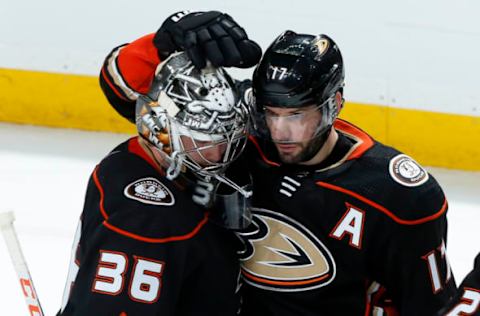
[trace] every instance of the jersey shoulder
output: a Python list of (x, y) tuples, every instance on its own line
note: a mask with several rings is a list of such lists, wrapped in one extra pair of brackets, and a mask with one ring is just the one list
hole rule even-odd
[(138, 138), (133, 138), (118, 146), (97, 165), (91, 177), (87, 194), (84, 213), (94, 213), (101, 216), (102, 224), (110, 230), (134, 239), (149, 242), (165, 242), (190, 238), (203, 227), (207, 220), (207, 215), (200, 207), (193, 203), (191, 196), (186, 189), (177, 183), (169, 180), (148, 159), (138, 144)]
[(338, 178), (338, 185), (353, 193), (376, 208), (381, 210), (400, 224), (420, 224), (437, 218), (446, 212), (447, 204), (443, 191), (433, 176), (422, 166), (411, 157), (391, 147), (375, 142), (373, 146), (361, 156), (351, 162), (351, 167)]

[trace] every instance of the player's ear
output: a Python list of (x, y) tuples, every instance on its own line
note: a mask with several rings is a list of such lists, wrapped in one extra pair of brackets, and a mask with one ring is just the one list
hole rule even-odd
[(343, 95), (341, 91), (337, 91), (335, 95), (335, 100), (338, 110), (337, 116), (338, 115), (342, 109), (344, 104), (344, 102)]

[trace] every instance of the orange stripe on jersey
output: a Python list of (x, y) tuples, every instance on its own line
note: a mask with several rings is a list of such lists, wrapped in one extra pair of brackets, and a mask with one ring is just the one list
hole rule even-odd
[(242, 270), (242, 274), (243, 274), (248, 278), (256, 281), (260, 283), (275, 285), (295, 286), (302, 285), (306, 285), (318, 282), (329, 277), (330, 277), (330, 273), (317, 278), (301, 281), (287, 281), (271, 280), (255, 276), (249, 273), (244, 270)]
[(128, 237), (145, 242), (150, 243), (165, 243), (169, 242), (186, 240), (194, 237), (207, 222), (208, 221), (209, 213), (205, 212), (203, 219), (197, 224), (192, 231), (188, 233), (183, 235), (173, 236), (162, 238), (153, 238), (147, 237), (132, 233), (117, 227), (109, 223), (108, 222), (109, 215), (104, 208), (104, 191), (102, 186), (98, 178), (97, 174), (98, 166), (93, 173), (93, 178), (96, 185), (99, 191), (100, 195), (99, 207), (103, 218), (104, 218), (103, 225), (109, 229), (115, 232)]
[(373, 146), (374, 142), (372, 138), (366, 133), (359, 128), (348, 122), (344, 121), (340, 119), (337, 119), (334, 124), (334, 128), (339, 131), (345, 134), (350, 135), (356, 138), (356, 139), (362, 143), (348, 156), (346, 160), (356, 159), (362, 156), (367, 150)]
[(254, 144), (259, 153), (261, 157), (266, 163), (271, 165), (274, 166), (280, 166), (280, 164), (267, 159), (261, 148), (258, 143), (256, 139), (251, 135), (248, 137), (250, 141)]
[(366, 298), (366, 303), (364, 304), (366, 304), (364, 316), (369, 316), (371, 312), (371, 305), (370, 301)]
[(149, 243), (164, 243), (176, 241), (181, 241), (189, 239), (195, 236), (200, 230), (208, 221), (208, 213), (205, 213), (204, 217), (191, 232), (183, 235), (167, 237), (163, 238), (152, 238), (143, 236), (126, 231), (108, 223), (106, 220), (102, 224), (107, 227), (107, 228), (120, 234), (134, 239)]
[(99, 203), (100, 211), (102, 215), (105, 220), (108, 220), (108, 215), (104, 209), (103, 205), (104, 203), (104, 193), (103, 188), (100, 183), (97, 174), (98, 166), (97, 166), (94, 171), (93, 174), (93, 178), (96, 185), (99, 191), (100, 195), (100, 201)]
[(160, 61), (156, 48), (153, 44), (153, 40), (154, 34), (150, 34), (140, 38), (124, 47), (119, 53), (117, 60), (117, 64), (123, 78), (128, 85), (134, 90), (142, 94), (146, 94), (150, 87), (154, 77), (156, 68)]
[(101, 75), (102, 77), (109, 86), (114, 93), (121, 99), (127, 101), (131, 101), (126, 98), (119, 92), (114, 84), (112, 84), (105, 71), (105, 65), (101, 70)]
[(429, 216), (420, 219), (414, 220), (405, 220), (398, 217), (386, 208), (375, 202), (357, 193), (341, 187), (323, 182), (319, 181), (315, 183), (318, 184), (317, 185), (349, 195), (369, 205), (390, 217), (392, 219), (396, 222), (400, 224), (407, 225), (416, 225), (425, 223), (436, 219), (445, 213), (447, 208), (447, 200), (445, 199), (441, 208), (438, 212)]

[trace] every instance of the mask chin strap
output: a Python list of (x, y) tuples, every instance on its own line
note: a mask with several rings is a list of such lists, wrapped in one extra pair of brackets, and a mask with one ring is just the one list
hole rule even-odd
[(225, 177), (221, 176), (217, 174), (213, 174), (213, 177), (218, 180), (218, 181), (227, 185), (233, 189), (237, 191), (241, 194), (246, 198), (252, 197), (253, 193), (251, 189), (249, 190), (244, 189), (244, 187), (241, 187), (237, 184), (231, 180)]
[(241, 194), (246, 198), (251, 197), (253, 193), (251, 190), (247, 190), (228, 178), (217, 173), (200, 168), (196, 165), (187, 160), (183, 160), (183, 164), (187, 166), (195, 173), (199, 176), (205, 178), (208, 183), (208, 178), (214, 178), (219, 182), (224, 184), (233, 189)]
[(173, 180), (178, 177), (181, 171), (182, 167), (183, 157), (177, 153), (179, 152), (177, 151), (176, 151), (172, 153), (171, 157), (169, 157), (169, 166), (166, 171), (166, 175), (167, 179), (172, 180)]
[(253, 194), (252, 185), (249, 180), (245, 185), (241, 186), (224, 176), (214, 173), (210, 175), (219, 183), (214, 191), (213, 200), (210, 217), (211, 221), (225, 228), (235, 230), (242, 230), (248, 227), (252, 220), (251, 207), (251, 198)]

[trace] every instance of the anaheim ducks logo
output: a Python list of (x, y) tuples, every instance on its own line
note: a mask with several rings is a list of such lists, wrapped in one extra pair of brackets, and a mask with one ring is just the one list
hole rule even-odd
[(175, 200), (173, 195), (169, 189), (162, 183), (158, 180), (152, 177), (144, 178), (135, 181), (126, 186), (124, 190), (125, 197), (139, 201), (143, 203), (157, 205), (165, 205), (169, 206), (174, 204)]
[(317, 38), (314, 42), (313, 44), (317, 47), (318, 50), (317, 57), (323, 56), (322, 55), (329, 49), (330, 45), (330, 41), (329, 43), (328, 39), (322, 38)]
[(334, 280), (336, 271), (334, 260), (327, 248), (312, 233), (299, 223), (287, 216), (264, 209), (253, 209), (254, 214), (252, 224), (248, 230), (238, 234), (244, 243), (245, 248), (239, 253), (242, 264), (242, 272), (247, 283), (260, 288), (282, 292), (292, 292), (310, 290), (325, 286)]

